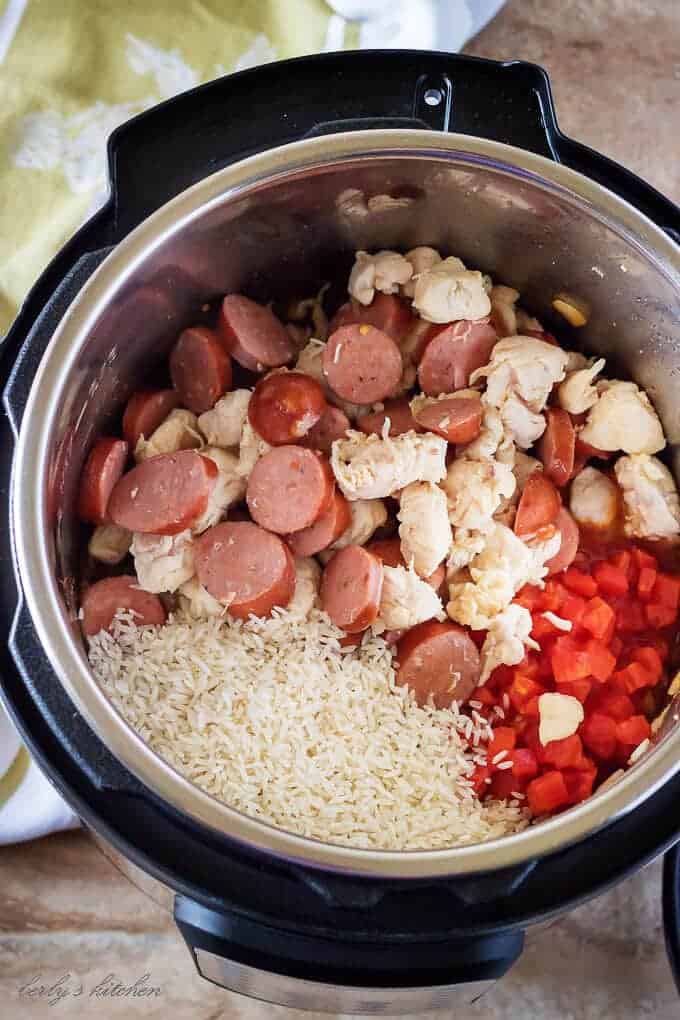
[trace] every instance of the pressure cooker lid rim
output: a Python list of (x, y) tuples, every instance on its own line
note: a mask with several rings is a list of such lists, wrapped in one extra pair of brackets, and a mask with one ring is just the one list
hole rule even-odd
[(81, 647), (77, 645), (59, 599), (47, 542), (42, 480), (45, 476), (49, 429), (59, 402), (59, 381), (72, 366), (81, 343), (101, 311), (153, 249), (207, 210), (279, 179), (355, 160), (398, 158), (485, 163), (501, 173), (520, 174), (540, 188), (557, 190), (588, 206), (592, 215), (600, 216), (676, 278), (680, 290), (680, 251), (658, 228), (621, 199), (577, 173), (520, 149), (481, 139), (422, 131), (356, 132), (304, 140), (257, 155), (206, 178), (161, 208), (129, 235), (104, 261), (66, 314), (48, 346), (30, 394), (17, 447), (12, 480), (12, 511), (17, 569), (36, 630), (58, 676), (90, 726), (133, 774), (181, 813), (230, 838), (308, 865), (392, 877), (451, 875), (493, 870), (542, 856), (586, 837), (654, 793), (680, 766), (680, 732), (670, 733), (649, 758), (611, 787), (564, 814), (522, 832), (483, 843), (443, 850), (379, 851), (334, 845), (289, 833), (218, 802), (168, 765), (132, 730), (94, 682)]

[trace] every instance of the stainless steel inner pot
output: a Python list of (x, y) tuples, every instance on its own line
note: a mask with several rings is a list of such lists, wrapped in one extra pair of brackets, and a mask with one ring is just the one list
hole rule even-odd
[[(74, 494), (83, 459), (94, 436), (116, 418), (126, 397), (143, 382), (205, 301), (241, 289), (260, 299), (312, 293), (324, 280), (344, 274), (355, 250), (430, 244), (520, 290), (525, 305), (545, 323), (553, 323), (567, 343), (607, 358), (646, 389), (663, 419), (677, 475), (680, 410), (675, 388), (680, 371), (680, 252), (664, 233), (618, 197), (583, 176), (523, 150), (455, 134), (397, 130), (349, 133), (305, 140), (252, 157), (205, 179), (159, 210), (119, 244), (85, 286), (58, 327), (37, 373), (24, 417), (14, 465), (12, 519), (21, 583), (37, 630), (60, 682), (97, 735), (141, 781), (180, 811), (218, 831), (272, 853), (319, 866), (392, 877), (454, 875), (518, 864), (579, 840), (649, 796), (680, 767), (680, 733), (675, 727), (614, 786), (563, 814), (519, 834), (479, 845), (439, 851), (380, 852), (347, 848), (302, 838), (240, 814), (193, 786), (150, 750), (109, 704), (89, 672), (76, 617), (73, 580), (78, 574), (80, 530), (73, 514)], [(554, 321), (549, 302), (562, 289), (577, 295), (592, 306), (588, 327), (576, 332)]]

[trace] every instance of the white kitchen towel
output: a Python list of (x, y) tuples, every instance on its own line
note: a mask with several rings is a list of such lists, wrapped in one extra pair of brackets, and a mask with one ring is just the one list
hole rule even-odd
[[(457, 51), (492, 18), (503, 5), (504, 0), (327, 0), (333, 11), (326, 33), (325, 50), (342, 49), (348, 25), (354, 23), (358, 30), (358, 41), (361, 48), (407, 48)], [(34, 838), (78, 825), (77, 818), (23, 749), (18, 736), (0, 701), (0, 845)], [(15, 38), (26, 9), (26, 0), (10, 0), (3, 14), (0, 2), (0, 64), (7, 54)], [(261, 34), (256, 37), (247, 59), (238, 60), (234, 69), (273, 59), (276, 52)], [(88, 146), (96, 144), (101, 151), (96, 156), (103, 175), (106, 134), (115, 126), (119, 119), (103, 121), (106, 131), (91, 130), (88, 135)], [(167, 54), (161, 70), (169, 72), (179, 62), (179, 53), (174, 51)], [(105, 188), (95, 190), (96, 174), (92, 181), (93, 197), (90, 211), (107, 196)], [(189, 68), (179, 89), (195, 83), (200, 79)], [(155, 99), (166, 98), (178, 90), (173, 85)], [(29, 165), (33, 170), (42, 168), (34, 159)], [(78, 167), (85, 163), (81, 152)], [(104, 114), (108, 109), (104, 104), (99, 104)], [(79, 190), (84, 190), (79, 178)]]

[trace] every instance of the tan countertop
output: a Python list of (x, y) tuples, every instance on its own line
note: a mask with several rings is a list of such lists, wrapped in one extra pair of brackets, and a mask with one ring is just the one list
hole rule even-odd
[[(254, 1003), (228, 994), (198, 979), (170, 917), (120, 875), (83, 833), (71, 833), (0, 851), (0, 1018), (24, 1020), (61, 1016), (98, 1020), (171, 1017), (175, 1020), (219, 1020), (225, 1018), (285, 1020), (316, 1016)], [(505, 59), (524, 58), (542, 64), (550, 72), (559, 120), (563, 131), (622, 162), (680, 202), (680, 1), (664, 0), (512, 0), (498, 17), (467, 49), (473, 54)], [(476, 1005), (454, 1015), (461, 1020), (666, 1020), (680, 1016), (680, 1007), (665, 959), (660, 912), (660, 866), (655, 864), (616, 889), (567, 915), (549, 929), (531, 935), (524, 955), (511, 974)], [(115, 985), (128, 986), (140, 981), (150, 994), (135, 998), (112, 994)]]

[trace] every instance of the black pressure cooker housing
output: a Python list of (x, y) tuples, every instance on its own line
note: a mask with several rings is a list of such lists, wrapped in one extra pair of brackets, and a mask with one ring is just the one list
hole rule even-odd
[[(86, 823), (135, 864), (177, 892), (174, 916), (196, 960), (203, 950), (262, 972), (333, 985), (395, 989), (471, 982), (501, 976), (521, 953), (524, 927), (557, 914), (604, 890), (673, 845), (680, 837), (680, 773), (634, 810), (580, 843), (517, 868), (442, 879), (380, 880), (305, 867), (271, 857), (188, 820), (135, 779), (97, 738), (77, 712), (50, 667), (16, 585), (9, 527), (1, 533), (0, 607), (2, 688), (9, 709), (37, 762)], [(2, 346), (0, 369), (3, 386), (11, 377), (0, 445), (0, 492), (3, 520), (9, 521), (9, 487), (13, 442), (33, 376), (53, 332), (74, 297), (114, 245), (157, 208), (205, 176), (255, 152), (317, 134), (390, 127), (446, 129), (511, 144), (565, 164), (620, 195), (673, 237), (680, 241), (680, 210), (646, 183), (598, 153), (565, 137), (558, 129), (547, 76), (538, 66), (517, 62), (507, 64), (440, 53), (375, 51), (332, 54), (278, 63), (228, 76), (172, 99), (118, 128), (109, 141), (111, 194), (105, 206), (64, 246), (33, 287)], [(677, 977), (680, 874), (677, 849), (666, 857), (665, 911), (669, 951)]]

